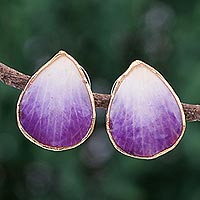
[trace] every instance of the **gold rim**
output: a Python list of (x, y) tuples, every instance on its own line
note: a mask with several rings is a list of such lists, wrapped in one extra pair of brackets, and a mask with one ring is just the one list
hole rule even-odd
[[(68, 150), (76, 147), (83, 143), (92, 133), (93, 132), (96, 118), (95, 105), (94, 98), (91, 89), (83, 72), (80, 65), (78, 63), (75, 59), (64, 51), (61, 50), (50, 60), (45, 64), (31, 77), (23, 90), (20, 95), (17, 104), (17, 111), (16, 109), (17, 117), (17, 123), (20, 130), (26, 138), (30, 140), (33, 143), (43, 148), (48, 150), (59, 151)], [(90, 128), (87, 133), (85, 137), (78, 143), (72, 146), (66, 147), (55, 147), (49, 146), (39, 142), (31, 136), (28, 133), (22, 126), (20, 120), (20, 104), (24, 94), (26, 90), (32, 83), (41, 72), (47, 67), (60, 57), (62, 56), (65, 56), (73, 62), (75, 66), (78, 70), (83, 80), (84, 85), (85, 84), (88, 94), (89, 94), (92, 107), (92, 120)]]
[[(181, 103), (178, 97), (170, 85), (161, 74), (152, 67), (145, 63), (139, 60), (137, 60), (133, 62), (132, 63), (126, 71), (116, 80), (116, 84), (111, 95), (110, 101), (109, 103), (107, 112), (106, 117), (106, 129), (110, 139), (113, 145), (119, 152), (123, 154), (134, 158), (143, 159), (153, 159), (165, 154), (173, 149), (174, 149), (181, 139), (184, 133), (186, 126), (185, 116), (183, 108)], [(139, 156), (135, 156), (131, 154), (129, 154), (120, 148), (116, 143), (112, 136), (112, 134), (110, 131), (110, 111), (112, 103), (116, 93), (122, 82), (129, 74), (130, 73), (134, 70), (136, 66), (139, 66), (142, 65), (146, 67), (151, 71), (163, 81), (163, 82), (170, 91), (171, 93), (174, 97), (178, 105), (181, 112), (182, 124), (182, 130), (180, 135), (174, 144), (170, 147), (152, 156), (147, 157)]]

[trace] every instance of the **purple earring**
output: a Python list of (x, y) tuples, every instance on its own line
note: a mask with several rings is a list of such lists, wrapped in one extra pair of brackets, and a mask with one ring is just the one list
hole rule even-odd
[(20, 95), (17, 105), (17, 117), (18, 125), (23, 134), (32, 142), (46, 149), (58, 151), (70, 149), (79, 145), (87, 139), (91, 134), (93, 130), (96, 116), (95, 109), (94, 99), (89, 85), (83, 72), (82, 67), (78, 64), (76, 60), (69, 55), (65, 51), (61, 51), (56, 55), (33, 75)]
[(134, 61), (130, 66), (127, 71), (118, 78), (112, 92), (106, 118), (106, 128), (112, 143), (117, 150), (126, 155), (137, 158), (146, 159), (152, 159), (162, 155), (173, 149), (178, 143), (183, 135), (186, 126), (184, 112), (181, 103), (179, 99), (171, 87), (159, 72), (158, 72), (153, 68), (141, 61)]

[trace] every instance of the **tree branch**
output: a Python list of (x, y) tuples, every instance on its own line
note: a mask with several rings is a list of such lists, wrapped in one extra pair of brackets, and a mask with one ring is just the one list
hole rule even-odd
[[(31, 76), (23, 74), (9, 67), (2, 63), (0, 63), (0, 82), (1, 80), (5, 84), (20, 90), (23, 90)], [(182, 103), (184, 111), (186, 118), (187, 121), (200, 121), (200, 105), (195, 105)], [(107, 109), (109, 103), (110, 97), (110, 95), (109, 94), (105, 94), (93, 93), (96, 107), (98, 108)]]

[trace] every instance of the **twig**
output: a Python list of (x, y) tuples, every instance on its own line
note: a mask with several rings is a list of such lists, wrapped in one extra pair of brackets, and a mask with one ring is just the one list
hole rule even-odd
[[(2, 63), (0, 63), (0, 81), (1, 81), (7, 85), (8, 85), (17, 89), (23, 90), (26, 84), (30, 78), (30, 76), (19, 72), (9, 67)], [(200, 121), (200, 105), (195, 105), (182, 103), (184, 109), (185, 117), (186, 115), (186, 120), (191, 122), (192, 121)], [(110, 95), (108, 94), (93, 93), (96, 107), (98, 108), (107, 109), (110, 98)]]

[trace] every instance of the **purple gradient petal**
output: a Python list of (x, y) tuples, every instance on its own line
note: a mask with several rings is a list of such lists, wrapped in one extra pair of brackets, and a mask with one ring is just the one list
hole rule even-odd
[(43, 146), (47, 148), (64, 149), (71, 148), (77, 145), (87, 138), (93, 129), (95, 114), (93, 101), (89, 87), (86, 87), (85, 81), (79, 71), (77, 67), (78, 64), (69, 56), (64, 52), (60, 52), (51, 61), (37, 72), (31, 79), (25, 89), (22, 93), (18, 102), (18, 111), (17, 111), (19, 122), (19, 126), (25, 136), (40, 146)]
[(185, 126), (185, 120), (183, 111), (179, 100), (169, 85), (160, 74), (150, 67), (140, 61), (135, 61), (126, 72), (125, 75), (119, 78), (115, 87), (111, 99), (107, 116), (108, 123), (107, 124), (107, 129), (112, 142), (117, 149), (123, 153), (132, 157), (147, 158), (153, 158), (163, 154), (169, 150), (178, 143), (183, 133)]

